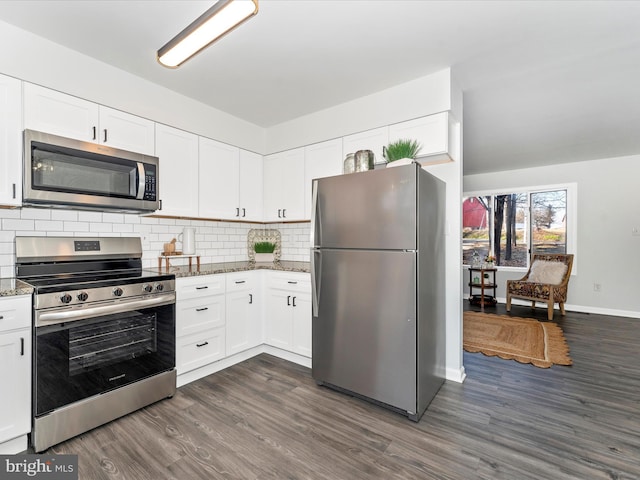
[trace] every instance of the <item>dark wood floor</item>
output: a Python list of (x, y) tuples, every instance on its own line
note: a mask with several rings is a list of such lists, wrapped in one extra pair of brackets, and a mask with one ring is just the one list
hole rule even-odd
[[(480, 354), (463, 354), (468, 378), (463, 384), (446, 382), (419, 423), (354, 398), (315, 385), (309, 370), (265, 354), (183, 387), (173, 399), (165, 400), (50, 449), (50, 453), (74, 453), (79, 455), (79, 479), (243, 479), (506, 479), (510, 480), (543, 479), (640, 479), (640, 320), (568, 312), (567, 317), (559, 321), (570, 345), (574, 366), (543, 369)], [(512, 314), (545, 320), (546, 310), (540, 309), (532, 316), (529, 308), (515, 306)], [(504, 313), (503, 305), (488, 310)]]

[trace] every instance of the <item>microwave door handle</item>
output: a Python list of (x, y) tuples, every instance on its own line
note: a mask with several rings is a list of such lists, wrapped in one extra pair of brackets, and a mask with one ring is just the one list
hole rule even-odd
[(145, 172), (143, 163), (137, 161), (138, 181), (138, 185), (136, 199), (141, 200), (144, 198), (145, 188)]

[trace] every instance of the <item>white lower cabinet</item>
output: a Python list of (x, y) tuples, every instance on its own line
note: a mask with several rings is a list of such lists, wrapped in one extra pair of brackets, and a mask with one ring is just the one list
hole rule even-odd
[(225, 326), (226, 322), (225, 275), (200, 276), (185, 278), (178, 278), (176, 282), (176, 363), (178, 375), (219, 360), (225, 357)]
[(226, 318), (226, 355), (232, 355), (260, 345), (262, 341), (262, 324), (260, 304), (259, 272), (240, 272), (226, 274), (226, 303), (227, 307)]
[(31, 353), (32, 349), (31, 334), (31, 296), (20, 296), (0, 299), (0, 382), (3, 386), (2, 391), (2, 407), (0, 411), (0, 454), (15, 454), (27, 449), (27, 435), (31, 428)]
[(266, 344), (307, 357), (311, 357), (311, 288), (309, 275), (302, 273), (276, 272), (268, 272), (266, 283)]

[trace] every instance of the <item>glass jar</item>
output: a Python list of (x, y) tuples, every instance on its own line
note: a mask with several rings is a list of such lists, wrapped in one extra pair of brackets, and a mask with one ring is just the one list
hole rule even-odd
[(345, 174), (354, 173), (355, 171), (355, 154), (353, 153), (349, 153), (346, 157), (343, 164), (343, 173)]

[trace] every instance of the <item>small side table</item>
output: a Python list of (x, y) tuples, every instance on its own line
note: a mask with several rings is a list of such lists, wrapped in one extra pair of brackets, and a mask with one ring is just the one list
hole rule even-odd
[(163, 255), (158, 257), (158, 267), (161, 271), (162, 267), (162, 260), (165, 259), (165, 264), (167, 272), (170, 267), (170, 258), (188, 258), (188, 263), (189, 271), (192, 272), (192, 260), (195, 256), (196, 260), (197, 268), (198, 273), (200, 270), (200, 255), (187, 255), (180, 254), (176, 255)]
[[(496, 268), (479, 268), (469, 267), (469, 295), (470, 293), (469, 300), (471, 304), (478, 305), (484, 310), (485, 305), (495, 306), (497, 302), (496, 295), (497, 284), (495, 280)], [(474, 289), (480, 289), (480, 295), (474, 294)], [(492, 295), (485, 294), (485, 291), (492, 291)]]

